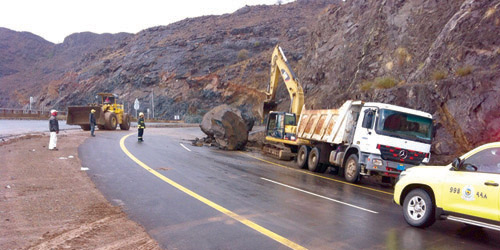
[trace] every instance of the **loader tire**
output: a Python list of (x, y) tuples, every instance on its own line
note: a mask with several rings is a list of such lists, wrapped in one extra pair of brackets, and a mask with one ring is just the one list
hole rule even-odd
[(129, 130), (130, 128), (130, 118), (128, 114), (124, 114), (123, 116), (123, 120), (121, 124), (120, 125), (120, 129), (123, 130)]
[(110, 112), (106, 112), (104, 116), (105, 118), (105, 128), (108, 130), (115, 130), (117, 126), (117, 118), (115, 113)]
[(81, 129), (85, 131), (89, 131), (90, 129), (90, 124), (88, 125), (80, 125)]

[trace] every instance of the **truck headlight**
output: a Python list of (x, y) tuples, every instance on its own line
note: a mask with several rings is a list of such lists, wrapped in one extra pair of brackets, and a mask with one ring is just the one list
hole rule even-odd
[(373, 159), (372, 162), (374, 166), (382, 166), (383, 164), (383, 160), (379, 159)]

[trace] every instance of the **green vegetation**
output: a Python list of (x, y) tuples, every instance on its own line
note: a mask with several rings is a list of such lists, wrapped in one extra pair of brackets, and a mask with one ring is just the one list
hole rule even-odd
[(407, 62), (411, 61), (411, 56), (407, 50), (406, 48), (400, 47), (396, 50), (396, 52), (397, 62), (399, 66), (402, 66)]
[(245, 49), (243, 49), (239, 51), (237, 57), (238, 61), (242, 61), (248, 59), (249, 55), (249, 51)]
[(417, 69), (419, 70), (423, 69), (424, 65), (425, 67), (425, 62), (424, 64), (423, 62), (419, 64)]
[(362, 91), (369, 91), (372, 87), (373, 83), (369, 81), (365, 81), (361, 84), (360, 89)]
[(432, 74), (431, 79), (434, 80), (438, 81), (444, 79), (448, 77), (448, 75), (446, 71), (442, 70), (435, 70)]
[(472, 66), (468, 65), (465, 66), (461, 67), (460, 67), (457, 69), (455, 73), (456, 75), (461, 77), (464, 76), (471, 74), (473, 70)]
[(386, 89), (391, 88), (397, 85), (397, 82), (395, 78), (388, 76), (384, 77), (378, 77), (376, 78), (372, 81), (365, 81), (361, 84), (360, 89), (362, 91), (368, 91), (373, 88), (380, 89)]
[(397, 83), (395, 79), (392, 77), (379, 77), (375, 79), (375, 82), (374, 87), (380, 89), (386, 89), (394, 87)]

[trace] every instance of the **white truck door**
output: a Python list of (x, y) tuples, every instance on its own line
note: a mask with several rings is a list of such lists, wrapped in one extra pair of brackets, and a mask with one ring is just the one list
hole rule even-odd
[(363, 107), (361, 110), (358, 121), (356, 125), (356, 128), (354, 136), (353, 144), (358, 146), (362, 151), (368, 151), (368, 149), (373, 147), (377, 145), (371, 145), (374, 143), (371, 139), (374, 127), (376, 114), (376, 109), (368, 107)]

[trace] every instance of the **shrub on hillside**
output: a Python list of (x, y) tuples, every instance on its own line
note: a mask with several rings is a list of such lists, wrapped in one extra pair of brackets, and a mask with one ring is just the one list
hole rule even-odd
[(471, 73), (473, 70), (472, 66), (468, 65), (462, 67), (460, 67), (455, 71), (457, 72), (455, 72), (457, 76), (462, 76), (460, 77), (465, 76), (471, 74)]
[(375, 88), (382, 89), (386, 89), (394, 87), (397, 83), (395, 79), (393, 77), (389, 77), (389, 76), (387, 77), (379, 77), (375, 79)]
[(249, 55), (249, 51), (245, 49), (243, 49), (239, 51), (237, 57), (238, 61), (242, 61), (248, 59)]
[(447, 76), (448, 76), (446, 71), (442, 70), (435, 70), (432, 74), (431, 78), (433, 79), (431, 80), (435, 80), (437, 81), (447, 78)]
[(365, 81), (361, 84), (360, 89), (362, 91), (368, 91), (372, 88), (373, 84), (373, 82), (369, 81)]

